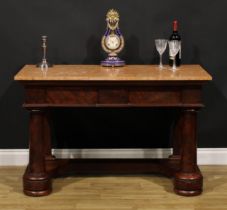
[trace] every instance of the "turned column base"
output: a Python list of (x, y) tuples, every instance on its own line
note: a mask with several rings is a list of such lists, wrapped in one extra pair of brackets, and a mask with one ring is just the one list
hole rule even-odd
[(44, 196), (50, 194), (52, 190), (52, 185), (51, 178), (46, 174), (37, 174), (29, 173), (27, 169), (23, 177), (23, 193), (29, 196), (36, 196), (34, 197), (40, 196)]
[(197, 173), (178, 173), (175, 175), (174, 182), (174, 190), (176, 194), (184, 196), (193, 196), (200, 195), (202, 192), (203, 182), (203, 178), (201, 173), (199, 172), (195, 172)]

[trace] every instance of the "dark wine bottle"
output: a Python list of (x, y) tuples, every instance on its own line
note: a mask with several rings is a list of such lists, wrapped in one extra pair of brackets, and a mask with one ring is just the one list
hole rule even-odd
[[(174, 21), (173, 22), (173, 32), (170, 37), (169, 39), (170, 41), (172, 40), (176, 40), (181, 41), (181, 38), (178, 32), (178, 21), (176, 20)], [(180, 66), (181, 64), (181, 59), (182, 55), (181, 48), (178, 54), (177, 54), (175, 59), (176, 61), (176, 66)], [(173, 66), (173, 57), (169, 56), (169, 65), (172, 66)]]

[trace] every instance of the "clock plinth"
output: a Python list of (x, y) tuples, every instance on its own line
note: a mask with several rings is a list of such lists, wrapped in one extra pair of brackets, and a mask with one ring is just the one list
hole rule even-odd
[(111, 56), (107, 57), (104, 61), (101, 61), (101, 65), (107, 67), (120, 67), (125, 65), (125, 61), (121, 60), (119, 57), (115, 56)]

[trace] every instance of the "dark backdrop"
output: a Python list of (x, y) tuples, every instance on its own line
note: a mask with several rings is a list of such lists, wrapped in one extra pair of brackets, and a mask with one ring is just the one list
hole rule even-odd
[[(0, 3), (0, 135), (0, 148), (26, 148), (28, 144), (28, 113), (20, 107), (23, 103), (24, 93), (22, 86), (13, 80), (13, 76), (27, 63), (36, 63), (41, 60), (40, 49), (40, 35), (48, 35), (49, 39), (48, 43), (49, 47), (48, 56), (49, 60), (56, 64), (97, 64), (105, 57), (100, 46), (100, 38), (105, 30), (105, 16), (108, 8), (115, 8), (119, 10), (121, 16), (120, 27), (125, 37), (126, 46), (121, 55), (128, 64), (144, 64), (157, 63), (158, 57), (154, 47), (154, 39), (162, 37), (168, 38), (171, 33), (171, 23), (174, 19), (178, 19), (180, 23), (180, 33), (183, 39), (183, 63), (200, 63), (213, 77), (213, 81), (204, 87), (204, 100), (206, 107), (199, 115), (199, 147), (227, 147), (227, 85), (226, 81), (227, 75), (226, 49), (227, 45), (227, 15), (226, 11), (227, 5), (226, 0), (183, 0), (77, 0), (7, 0)], [(76, 110), (55, 110), (53, 114), (55, 121), (53, 125), (55, 145), (61, 147), (93, 147), (97, 146), (104, 147), (167, 147), (169, 143), (163, 139), (169, 138), (165, 133), (168, 129), (172, 113), (165, 110), (133, 109), (129, 110), (119, 109), (85, 109)], [(158, 115), (162, 116), (161, 120), (156, 119)], [(167, 55), (164, 61), (167, 62)], [(96, 135), (100, 135), (99, 140)]]

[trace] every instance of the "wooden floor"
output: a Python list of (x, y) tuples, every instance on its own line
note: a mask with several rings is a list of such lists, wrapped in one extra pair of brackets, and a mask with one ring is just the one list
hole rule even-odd
[(22, 194), (22, 183), (21, 179), (24, 169), (21, 167), (0, 167), (0, 210), (227, 210), (227, 166), (201, 166), (204, 177), (204, 192), (201, 196), (193, 197), (183, 197), (175, 195), (172, 190), (172, 181), (168, 178), (157, 176), (109, 176), (71, 177), (55, 179), (53, 183), (54, 192), (49, 196), (45, 197), (28, 197)]

